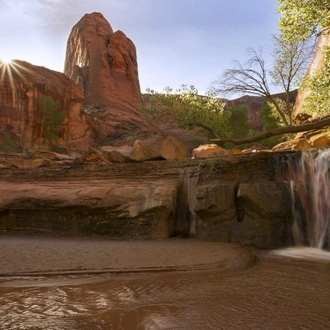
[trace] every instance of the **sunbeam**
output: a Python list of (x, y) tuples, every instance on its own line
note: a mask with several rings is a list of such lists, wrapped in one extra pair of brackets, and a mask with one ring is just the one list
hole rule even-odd
[(2, 62), (2, 64), (7, 65), (11, 63), (13, 61), (10, 59), (0, 59), (0, 62)]

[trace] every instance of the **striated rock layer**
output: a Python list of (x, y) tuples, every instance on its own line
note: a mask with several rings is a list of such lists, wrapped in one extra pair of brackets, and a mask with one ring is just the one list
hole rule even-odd
[(35, 66), (29, 63), (22, 61), (16, 60), (9, 64), (0, 64), (0, 133), (9, 132), (10, 135), (20, 139), (23, 148), (32, 148), (39, 145), (44, 145), (48, 143), (44, 139), (44, 130), (40, 113), (39, 98), (42, 96), (48, 96), (52, 97), (54, 101), (60, 101), (60, 110), (65, 112), (66, 116), (59, 128), (59, 145), (73, 149), (84, 149), (93, 142), (95, 130), (92, 127), (93, 124), (84, 111), (82, 103), (83, 96), (80, 90), (73, 81), (63, 74), (43, 67)]
[(113, 135), (121, 130), (131, 130), (136, 128), (148, 130), (149, 125), (143, 116), (136, 110), (141, 103), (136, 50), (132, 41), (121, 31), (114, 32), (111, 26), (101, 13), (85, 14), (82, 19), (74, 26), (68, 40), (67, 45), (64, 73), (69, 77), (74, 80), (84, 93), (84, 105), (92, 111), (96, 109), (103, 109), (101, 116), (105, 123), (103, 128), (104, 134)]
[(194, 237), (204, 240), (238, 243), (242, 245), (252, 245), (266, 250), (287, 245), (290, 239), (289, 231), (292, 221), (289, 186), (280, 175), (286, 171), (288, 158), (287, 154), (259, 153), (218, 158), (211, 161), (186, 160), (182, 161), (157, 161), (140, 163), (112, 164), (81, 166), (66, 162), (66, 167), (47, 167), (24, 169), (11, 167), (9, 159), (0, 159), (1, 170), (0, 177), (0, 231), (16, 230), (57, 233), (93, 235), (106, 235), (111, 238), (142, 239), (166, 238), (178, 235)]

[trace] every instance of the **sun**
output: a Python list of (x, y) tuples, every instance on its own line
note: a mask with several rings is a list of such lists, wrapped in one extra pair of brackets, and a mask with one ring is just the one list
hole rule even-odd
[(0, 59), (0, 63), (1, 62), (6, 65), (13, 63), (12, 62), (12, 60), (7, 58), (2, 58), (4, 59)]

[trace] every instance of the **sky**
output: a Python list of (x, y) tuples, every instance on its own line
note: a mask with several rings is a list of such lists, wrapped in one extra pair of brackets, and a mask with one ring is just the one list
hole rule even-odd
[(247, 51), (248, 47), (262, 48), (264, 60), (271, 65), (272, 35), (278, 33), (277, 0), (0, 0), (0, 60), (19, 59), (54, 70), (63, 72), (67, 40), (73, 27), (85, 13), (101, 12), (109, 22), (114, 31), (121, 30), (133, 41), (137, 49), (137, 54), (140, 84), (142, 93), (147, 87), (160, 91), (165, 87), (179, 88), (181, 84), (193, 84), (201, 94), (205, 93), (224, 70), (233, 68), (233, 60), (238, 60), (244, 63), (248, 57)]

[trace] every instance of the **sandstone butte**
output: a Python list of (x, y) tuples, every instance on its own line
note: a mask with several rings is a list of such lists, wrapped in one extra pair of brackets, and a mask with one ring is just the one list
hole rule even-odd
[(68, 40), (67, 45), (64, 74), (74, 80), (84, 93), (84, 105), (96, 113), (99, 108), (102, 113), (104, 125), (101, 125), (101, 131), (109, 137), (128, 131), (134, 132), (137, 128), (141, 131), (150, 132), (152, 126), (137, 109), (141, 103), (140, 88), (135, 44), (121, 31), (114, 32), (111, 26), (101, 13), (85, 14), (80, 21), (74, 26)]
[(35, 66), (29, 63), (23, 61), (15, 60), (11, 64), (0, 66), (0, 74), (1, 78), (0, 87), (0, 130), (21, 138), (21, 142), (25, 148), (31, 148), (37, 145), (42, 145), (46, 143), (43, 140), (43, 127), (40, 115), (40, 107), (38, 103), (40, 96), (49, 96), (60, 102), (61, 110), (66, 113), (66, 117), (59, 129), (59, 142), (67, 147), (71, 149), (81, 149), (91, 144), (96, 134), (93, 122), (84, 111), (82, 103), (83, 99), (83, 95), (81, 91), (73, 81), (63, 74), (43, 67)]
[(66, 112), (66, 117), (59, 129), (59, 137), (58, 146), (73, 150), (85, 150), (90, 146), (110, 144), (118, 139), (117, 143), (133, 142), (138, 137), (146, 138), (158, 131), (137, 109), (140, 104), (140, 90), (137, 67), (136, 51), (133, 43), (122, 31), (113, 32), (110, 25), (100, 13), (94, 13), (85, 15), (74, 27), (68, 41), (64, 74), (17, 60), (8, 65), (0, 64), (0, 132), (3, 137), (5, 132), (12, 138), (20, 138), (23, 149), (34, 149), (47, 144), (43, 137), (45, 133), (40, 114), (41, 110), (38, 103), (41, 96), (49, 96), (61, 104), (60, 110)]

